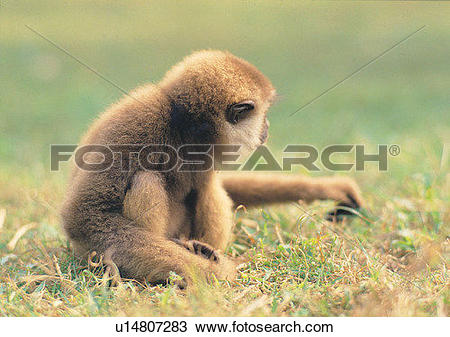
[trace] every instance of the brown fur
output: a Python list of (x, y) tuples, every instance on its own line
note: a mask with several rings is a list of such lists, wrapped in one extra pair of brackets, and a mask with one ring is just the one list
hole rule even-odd
[[(250, 206), (266, 203), (320, 199), (333, 199), (356, 208), (361, 204), (358, 188), (353, 181), (347, 179), (268, 175), (222, 175), (213, 171), (199, 172), (179, 172), (175, 170), (167, 172), (145, 171), (140, 169), (135, 157), (131, 157), (129, 170), (123, 171), (116, 160), (110, 169), (102, 172), (91, 172), (78, 168), (74, 169), (62, 213), (64, 228), (78, 253), (93, 251), (107, 255), (118, 267), (122, 276), (148, 281), (153, 283), (166, 281), (171, 270), (187, 278), (191, 269), (201, 271), (207, 276), (214, 274), (219, 278), (230, 279), (235, 278), (237, 261), (221, 253), (230, 241), (233, 227), (232, 206), (239, 204)], [(92, 125), (80, 144), (168, 144), (176, 147), (188, 143), (222, 143), (242, 144), (245, 151), (251, 150), (260, 144), (267, 127), (265, 114), (276, 92), (269, 81), (254, 66), (226, 52), (216, 51), (201, 51), (193, 54), (172, 68), (160, 83), (139, 88), (110, 108)], [(249, 116), (234, 126), (226, 120), (225, 113), (230, 105), (250, 99), (255, 102), (255, 108)]]

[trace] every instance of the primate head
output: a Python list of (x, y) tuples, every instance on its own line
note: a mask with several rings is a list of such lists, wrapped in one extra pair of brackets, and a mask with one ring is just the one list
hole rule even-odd
[(246, 61), (227, 52), (219, 51), (200, 51), (194, 53), (172, 68), (160, 83), (160, 87), (169, 98), (172, 108), (173, 125), (184, 133), (186, 141), (202, 143), (225, 144), (235, 144), (242, 145), (242, 152), (249, 152), (266, 141), (268, 133), (267, 111), (275, 95), (275, 90), (271, 83), (257, 68)]

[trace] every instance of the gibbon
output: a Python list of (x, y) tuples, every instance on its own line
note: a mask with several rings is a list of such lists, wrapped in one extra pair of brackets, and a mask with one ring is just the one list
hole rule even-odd
[[(355, 209), (362, 205), (361, 193), (352, 179), (335, 177), (313, 178), (295, 175), (244, 173), (240, 172), (223, 174), (214, 170), (185, 172), (175, 169), (167, 171), (142, 169), (134, 155), (126, 156), (122, 154), (122, 161), (115, 160), (109, 168), (102, 171), (86, 170), (82, 166), (74, 167), (62, 211), (63, 226), (76, 252), (82, 254), (94, 251), (105, 256), (117, 266), (121, 276), (146, 281), (153, 284), (167, 282), (172, 271), (182, 276), (188, 285), (193, 270), (207, 277), (213, 274), (220, 279), (233, 280), (237, 274), (236, 267), (242, 261), (223, 254), (231, 239), (233, 227), (233, 206), (242, 205), (249, 207), (264, 204), (303, 200), (308, 201), (330, 199)], [(195, 52), (173, 67), (158, 84), (139, 87), (112, 106), (95, 121), (79, 145), (93, 144), (112, 145), (164, 144), (177, 148), (184, 144), (240, 144), (243, 152), (251, 151), (266, 141), (268, 126), (266, 114), (275, 96), (275, 90), (270, 81), (254, 66), (228, 52), (207, 50)], [(161, 154), (151, 153), (152, 162), (164, 162)], [(98, 154), (92, 153), (86, 155), (89, 160), (98, 160)], [(123, 160), (128, 158), (127, 167), (123, 168)]]

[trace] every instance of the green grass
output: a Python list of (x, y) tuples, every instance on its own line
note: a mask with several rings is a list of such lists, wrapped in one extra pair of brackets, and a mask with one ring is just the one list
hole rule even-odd
[[(0, 14), (0, 316), (58, 315), (62, 316), (121, 315), (328, 315), (334, 316), (375, 315), (448, 315), (450, 307), (449, 276), (449, 198), (450, 182), (448, 156), (443, 156), (444, 144), (449, 144), (450, 124), (449, 103), (450, 69), (448, 36), (450, 5), (438, 2), (312, 2), (268, 1), (176, 2), (42, 1), (38, 2), (2, 1)], [(28, 30), (24, 24), (31, 26), (127, 90), (149, 81), (158, 81), (171, 65), (193, 50), (205, 48), (227, 49), (257, 65), (273, 82), (282, 98), (270, 112), (271, 130), (270, 147), (279, 154), (287, 143), (324, 145), (345, 143), (366, 144), (374, 150), (376, 144), (399, 144), (402, 154), (389, 158), (389, 172), (378, 172), (373, 164), (364, 172), (350, 172), (359, 182), (367, 202), (366, 216), (339, 224), (324, 223), (321, 219), (332, 203), (269, 207), (236, 214), (236, 236), (228, 252), (234, 255), (247, 254), (251, 260), (235, 283), (197, 284), (184, 293), (171, 286), (150, 287), (125, 280), (112, 288), (100, 268), (85, 266), (75, 259), (61, 230), (58, 212), (65, 188), (67, 165), (59, 172), (50, 172), (49, 145), (59, 143), (75, 143), (96, 115), (121, 96), (120, 92)], [(287, 117), (299, 107), (424, 24), (423, 30), (293, 117)], [(14, 237), (29, 224), (27, 231), (14, 242)]]

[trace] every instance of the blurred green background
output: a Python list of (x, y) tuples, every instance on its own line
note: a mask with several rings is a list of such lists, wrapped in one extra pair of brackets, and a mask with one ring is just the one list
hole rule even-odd
[[(2, 169), (12, 172), (20, 167), (31, 167), (51, 175), (49, 157), (49, 145), (53, 143), (75, 143), (96, 115), (121, 97), (122, 93), (25, 27), (32, 27), (128, 91), (145, 82), (157, 82), (172, 65), (194, 50), (208, 48), (228, 50), (256, 65), (272, 80), (282, 98), (270, 112), (271, 130), (270, 146), (278, 152), (288, 143), (314, 144), (320, 147), (333, 143), (382, 144), (400, 144), (402, 151), (399, 157), (391, 160), (389, 175), (399, 178), (418, 172), (439, 172), (443, 145), (449, 143), (450, 125), (450, 4), (443, 2), (421, 2), (253, 1), (42, 1), (1, 1), (0, 12), (0, 160)], [(359, 73), (292, 117), (292, 112), (424, 24), (424, 29)]]

